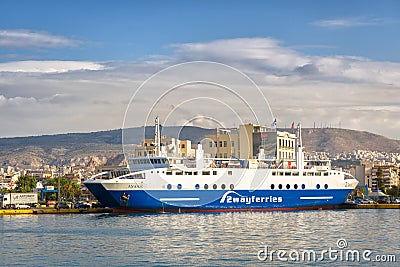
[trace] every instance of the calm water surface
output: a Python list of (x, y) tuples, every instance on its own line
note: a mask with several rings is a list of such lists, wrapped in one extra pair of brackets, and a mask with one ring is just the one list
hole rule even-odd
[[(323, 265), (346, 266), (398, 266), (400, 259), (400, 210), (339, 210), (330, 211), (269, 212), (263, 213), (223, 213), (130, 215), (90, 214), (0, 216), (0, 266), (179, 266), (265, 266), (304, 265), (319, 266)], [(341, 251), (356, 250), (362, 254), (365, 250), (372, 250), (369, 258), (373, 259), (377, 255), (394, 255), (398, 263), (381, 263), (362, 260), (358, 262), (339, 260), (340, 252), (336, 252), (338, 260), (331, 260), (326, 253), (324, 262), (301, 260), (301, 252), (305, 250), (314, 250), (318, 258), (323, 250), (338, 250), (337, 239), (345, 239), (348, 246)], [(288, 253), (282, 257), (287, 259), (290, 252), (293, 259), (298, 251), (300, 262), (291, 260), (284, 262), (277, 259), (277, 255), (271, 254), (274, 258), (261, 261), (257, 257), (258, 251), (265, 250), (265, 245), (270, 250), (284, 250)]]

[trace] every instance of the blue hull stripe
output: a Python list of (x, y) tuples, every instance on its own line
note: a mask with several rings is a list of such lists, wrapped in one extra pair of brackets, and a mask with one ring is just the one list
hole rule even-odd
[[(129, 190), (125, 191), (115, 190), (107, 190), (100, 184), (85, 184), (88, 188), (96, 197), (101, 202), (105, 205), (112, 208), (123, 208), (137, 210), (157, 211), (164, 210), (177, 210), (183, 208), (193, 211), (199, 210), (250, 210), (297, 209), (338, 205), (344, 203), (348, 195), (353, 189), (286, 190), (214, 190)], [(130, 196), (128, 200), (120, 199), (123, 193)]]

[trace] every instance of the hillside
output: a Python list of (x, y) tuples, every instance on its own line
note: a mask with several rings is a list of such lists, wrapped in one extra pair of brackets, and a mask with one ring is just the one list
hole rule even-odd
[[(16, 166), (24, 168), (38, 168), (44, 165), (94, 165), (104, 164), (111, 165), (120, 165), (123, 159), (121, 142), (122, 138), (122, 129), (87, 133), (75, 133), (27, 137), (7, 138), (0, 138), (0, 166)], [(350, 152), (354, 150), (366, 150), (386, 152), (400, 152), (400, 141), (393, 140), (385, 137), (367, 132), (362, 132), (353, 130), (329, 128), (323, 129), (306, 129), (302, 132), (305, 151), (325, 151), (333, 154), (341, 152)], [(171, 137), (178, 137), (181, 139), (188, 139), (195, 143), (202, 139), (205, 134), (213, 133), (215, 130), (196, 127), (162, 127), (162, 134)], [(154, 127), (138, 127), (129, 129), (124, 132), (124, 140), (128, 143), (139, 144), (144, 135), (147, 138), (153, 138)]]
[(334, 128), (324, 128), (322, 129), (303, 129), (302, 133), (303, 143), (306, 151), (321, 151), (328, 152), (333, 154), (343, 152), (350, 152), (354, 150), (365, 150), (385, 152), (389, 153), (392, 152), (400, 152), (400, 141), (394, 140), (375, 134), (368, 132)]

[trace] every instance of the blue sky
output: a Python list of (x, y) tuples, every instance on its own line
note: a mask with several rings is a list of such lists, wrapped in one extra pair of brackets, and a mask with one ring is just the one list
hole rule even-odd
[[(2, 0), (0, 4), (0, 89), (0, 124), (4, 125), (0, 136), (30, 135), (120, 128), (127, 102), (135, 88), (152, 74), (174, 64), (191, 60), (211, 60), (234, 66), (254, 79), (265, 93), (281, 125), (291, 125), (291, 121), (303, 121), (306, 127), (312, 126), (314, 122), (353, 129), (369, 131), (400, 139), (399, 77), (400, 67), (400, 1), (163, 1), (12, 1)], [(109, 116), (104, 115), (110, 104), (116, 108)], [(68, 103), (70, 109), (63, 114), (60, 105)], [(48, 107), (57, 108), (56, 114), (48, 115)], [(293, 100), (282, 101), (282, 96), (293, 95)], [(55, 123), (55, 116), (61, 119), (64, 124)], [(115, 79), (113, 84), (104, 77)], [(309, 101), (315, 97), (321, 101)], [(289, 110), (285, 103), (294, 108)], [(298, 103), (306, 101), (303, 107)], [(81, 84), (84, 79), (86, 88)], [(90, 98), (86, 103), (81, 100)], [(101, 112), (103, 117), (96, 117)]]

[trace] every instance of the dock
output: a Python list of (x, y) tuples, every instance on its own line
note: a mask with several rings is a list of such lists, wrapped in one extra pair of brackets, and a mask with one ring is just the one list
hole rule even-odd
[[(0, 215), (10, 215), (29, 214), (33, 215), (46, 214), (71, 214), (104, 213), (113, 213), (113, 208), (96, 208), (74, 209), (66, 209), (44, 208), (34, 208), (32, 209), (0, 209)], [(341, 205), (337, 205), (332, 209), (400, 209), (400, 204), (343, 204)]]
[(0, 215), (9, 215), (30, 214), (34, 215), (39, 214), (70, 214), (77, 213), (75, 214), (84, 213), (112, 213), (114, 209), (108, 208), (96, 208), (74, 209), (65, 209), (45, 208), (35, 208), (31, 209), (0, 209)]

